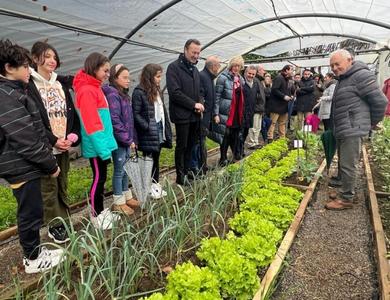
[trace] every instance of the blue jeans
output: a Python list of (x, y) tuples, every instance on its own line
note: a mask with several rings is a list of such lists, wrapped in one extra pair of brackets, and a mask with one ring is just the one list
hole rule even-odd
[(127, 158), (130, 156), (130, 149), (131, 148), (127, 147), (118, 146), (118, 149), (113, 151), (112, 154), (114, 169), (113, 174), (113, 178), (112, 182), (113, 190), (114, 195), (118, 195), (118, 196), (122, 195), (125, 191), (129, 190), (128, 185), (129, 187), (129, 179), (126, 173), (123, 168)]

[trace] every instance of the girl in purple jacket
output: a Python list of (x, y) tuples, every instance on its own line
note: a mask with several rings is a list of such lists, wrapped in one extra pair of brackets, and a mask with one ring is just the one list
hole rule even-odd
[(134, 123), (131, 100), (127, 92), (130, 82), (130, 77), (129, 70), (121, 64), (114, 64), (110, 70), (109, 85), (103, 86), (103, 91), (106, 96), (109, 106), (112, 124), (114, 132), (114, 136), (118, 144), (118, 149), (113, 151), (112, 154), (114, 167), (113, 180), (114, 203), (112, 207), (112, 211), (119, 211), (129, 215), (134, 213), (133, 208), (139, 206), (139, 202), (133, 199), (131, 191), (129, 188), (129, 180), (123, 168), (125, 161), (130, 155), (130, 150), (136, 149), (137, 137), (134, 127)]

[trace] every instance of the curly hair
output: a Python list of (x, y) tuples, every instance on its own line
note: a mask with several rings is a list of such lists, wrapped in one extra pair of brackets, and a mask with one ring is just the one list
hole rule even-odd
[(33, 63), (33, 68), (37, 71), (38, 64), (43, 65), (45, 61), (45, 55), (48, 50), (52, 50), (54, 53), (57, 64), (56, 69), (60, 67), (61, 64), (59, 56), (57, 50), (51, 45), (45, 42), (39, 41), (38, 41), (33, 44), (31, 51), (31, 54), (34, 60)]
[(149, 102), (152, 103), (156, 100), (157, 95), (161, 94), (160, 88), (155, 82), (154, 78), (160, 70), (162, 72), (163, 70), (161, 66), (157, 64), (146, 64), (142, 70), (140, 77), (140, 86), (145, 90), (148, 97)]
[(8, 39), (4, 40), (0, 40), (0, 74), (6, 77), (6, 70), (5, 65), (8, 64), (13, 68), (17, 68), (21, 66), (31, 64), (32, 60), (30, 54), (28, 50), (16, 44), (14, 44)]

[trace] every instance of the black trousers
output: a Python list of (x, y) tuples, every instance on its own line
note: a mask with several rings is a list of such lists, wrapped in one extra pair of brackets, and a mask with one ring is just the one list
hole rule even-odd
[(192, 149), (194, 145), (199, 139), (199, 132), (198, 128), (199, 126), (198, 122), (190, 122), (192, 123), (180, 124), (175, 124), (176, 132), (176, 139), (175, 158), (176, 176), (176, 183), (180, 184), (184, 184), (184, 177), (188, 172), (191, 166), (191, 159)]
[(322, 121), (324, 126), (324, 130), (327, 131), (325, 130), (331, 129), (331, 119), (323, 119)]
[(161, 151), (161, 148), (160, 151), (156, 152), (143, 152), (143, 155), (146, 156), (152, 157), (153, 161), (152, 174), (152, 181), (158, 183), (159, 181), (159, 159)]
[(13, 189), (13, 193), (18, 202), (17, 214), (18, 230), (20, 243), (23, 249), (24, 256), (30, 259), (36, 259), (39, 253), (40, 237), (39, 231), (43, 222), (43, 203), (41, 193), (41, 180), (38, 178), (27, 182), (17, 189)]
[(107, 166), (110, 160), (103, 160), (99, 157), (95, 157), (89, 159), (93, 174), (93, 180), (90, 189), (90, 203), (92, 211), (92, 215), (95, 216), (99, 215), (103, 211), (104, 207), (103, 205), (104, 199), (104, 186), (106, 181), (107, 175)]
[(240, 128), (226, 128), (222, 143), (220, 147), (220, 156), (221, 154), (220, 161), (222, 162), (226, 160), (227, 160), (227, 155), (228, 147), (230, 146), (233, 156), (235, 160), (239, 160), (240, 158)]

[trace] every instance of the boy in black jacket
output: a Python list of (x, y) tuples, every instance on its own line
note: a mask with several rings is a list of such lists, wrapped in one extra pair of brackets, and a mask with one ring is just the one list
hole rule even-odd
[(0, 47), (0, 178), (4, 178), (9, 182), (18, 203), (17, 219), (20, 242), (24, 253), (23, 263), (26, 273), (35, 273), (47, 270), (58, 264), (62, 258), (62, 250), (48, 250), (44, 247), (40, 247), (40, 240), (39, 231), (42, 225), (43, 211), (40, 187), (40, 177), (45, 174), (50, 174), (54, 177), (58, 176), (60, 170), (51, 151), (38, 110), (32, 101), (25, 93), (25, 86), (28, 82), (30, 76), (29, 65), (30, 61), (29, 51), (7, 40), (0, 40)]

